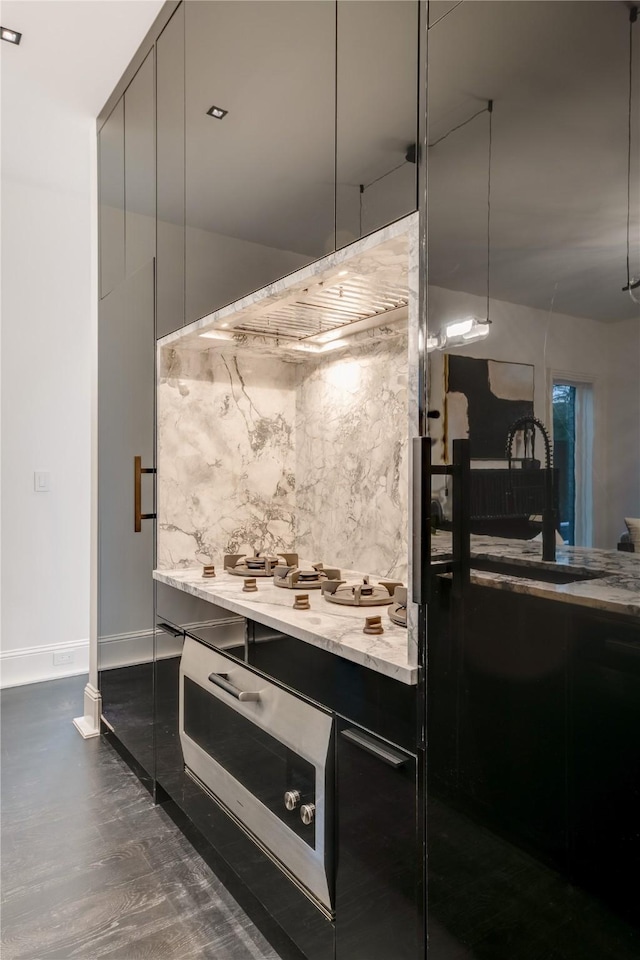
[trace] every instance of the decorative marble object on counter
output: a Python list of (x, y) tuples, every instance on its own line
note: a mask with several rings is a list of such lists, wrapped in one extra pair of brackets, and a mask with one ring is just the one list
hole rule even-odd
[[(477, 535), (471, 535), (471, 551), (472, 565), (474, 559), (492, 559), (522, 566), (523, 577), (471, 569), (471, 581), (480, 585), (574, 604), (606, 612), (640, 618), (640, 556), (612, 550), (566, 546), (557, 548), (556, 563), (542, 561), (542, 544), (538, 541), (508, 539)], [(600, 574), (597, 578), (562, 584), (557, 584), (536, 580), (536, 567), (548, 569), (591, 571)], [(440, 531), (432, 539), (432, 556), (451, 556), (451, 533)]]
[(209, 350), (204, 352), (161, 350), (157, 399), (158, 419), (158, 564), (163, 567), (192, 566), (220, 553), (291, 550), (295, 548), (295, 461), (294, 444), (296, 367), (281, 360)]
[[(363, 608), (338, 606), (327, 603), (317, 590), (309, 594), (310, 610), (301, 611), (293, 609), (291, 592), (280, 589), (268, 580), (261, 584), (258, 593), (246, 594), (242, 591), (243, 581), (224, 572), (213, 581), (203, 578), (199, 569), (157, 570), (153, 574), (156, 580), (281, 631), (301, 640), (410, 685), (417, 684), (418, 669), (409, 662), (407, 654), (407, 630), (386, 619), (383, 635), (368, 635), (363, 633)], [(355, 571), (342, 571), (350, 579), (361, 578), (361, 574)]]
[(365, 569), (376, 576), (406, 580), (408, 550), (407, 334), (361, 347), (347, 355), (307, 361), (299, 370), (300, 381), (296, 394), (296, 430), (295, 437), (297, 548), (303, 555), (320, 557), (340, 567)]

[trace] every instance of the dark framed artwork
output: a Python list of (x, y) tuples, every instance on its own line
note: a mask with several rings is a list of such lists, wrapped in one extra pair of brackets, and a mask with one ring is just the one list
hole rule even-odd
[(447, 460), (451, 460), (451, 443), (454, 438), (469, 437), (471, 458), (478, 460), (504, 460), (506, 443), (510, 425), (521, 416), (534, 416), (534, 365), (482, 359), (457, 354), (444, 354), (442, 367), (443, 391), (443, 451), (447, 450)]

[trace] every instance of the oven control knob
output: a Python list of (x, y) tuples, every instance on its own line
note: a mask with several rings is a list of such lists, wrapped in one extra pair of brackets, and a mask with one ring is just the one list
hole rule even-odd
[(292, 811), (296, 809), (300, 802), (301, 798), (300, 792), (297, 790), (287, 790), (284, 795), (284, 800), (285, 806), (287, 810)]
[(300, 809), (300, 814), (302, 822), (306, 825), (310, 825), (313, 821), (315, 816), (315, 804), (311, 803), (307, 803), (302, 805)]

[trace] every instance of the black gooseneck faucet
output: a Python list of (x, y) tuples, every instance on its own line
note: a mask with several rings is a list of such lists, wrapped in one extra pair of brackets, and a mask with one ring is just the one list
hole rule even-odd
[(525, 416), (518, 419), (510, 426), (506, 446), (506, 456), (511, 471), (513, 455), (512, 451), (515, 435), (519, 430), (529, 429), (535, 432), (535, 428), (539, 429), (543, 437), (545, 448), (545, 487), (544, 506), (542, 516), (542, 560), (547, 561), (556, 561), (556, 536), (557, 518), (554, 503), (554, 481), (551, 442), (548, 431), (542, 421), (535, 417)]

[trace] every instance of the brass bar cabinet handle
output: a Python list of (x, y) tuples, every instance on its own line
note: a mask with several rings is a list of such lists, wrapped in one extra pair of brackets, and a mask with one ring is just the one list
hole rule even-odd
[(142, 474), (156, 474), (156, 468), (142, 468), (142, 458), (139, 456), (134, 456), (134, 532), (141, 532), (142, 520), (147, 519), (155, 519), (157, 514), (153, 513), (142, 514), (142, 491), (141, 486)]

